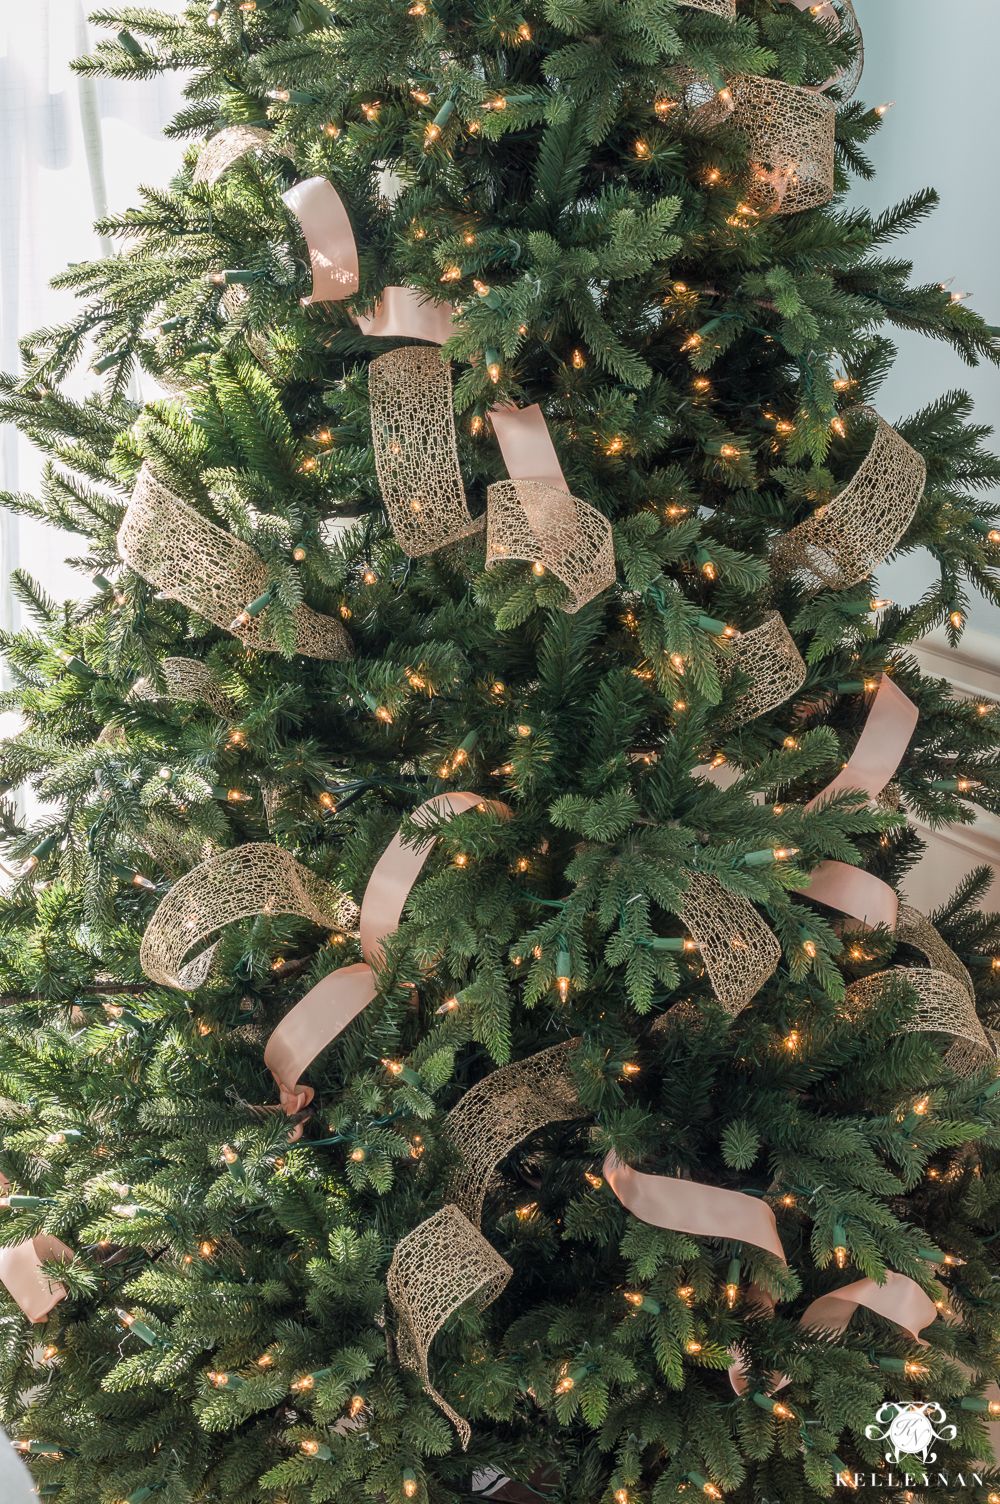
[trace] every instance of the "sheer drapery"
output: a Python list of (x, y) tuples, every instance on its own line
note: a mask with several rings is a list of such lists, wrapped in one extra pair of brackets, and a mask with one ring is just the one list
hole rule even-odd
[[(162, 126), (180, 102), (176, 80), (135, 83), (87, 79), (72, 72), (71, 61), (94, 45), (94, 30), (86, 19), (86, 0), (5, 0), (0, 5), (0, 368), (10, 372), (18, 369), (18, 340), (25, 332), (69, 318), (75, 305), (72, 293), (52, 291), (48, 281), (68, 264), (115, 250), (93, 231), (93, 221), (108, 210), (118, 211), (134, 203), (137, 183), (165, 184), (178, 165), (179, 143), (162, 139)], [(58, 598), (82, 592), (83, 580), (62, 561), (77, 550), (78, 540), (59, 536), (43, 526), (4, 511), (0, 513), (0, 621), (6, 628), (18, 623), (18, 607), (6, 585), (11, 569), (20, 564)], [(34, 491), (42, 460), (11, 426), (0, 428), (0, 491)], [(67, 388), (76, 396), (95, 388), (101, 378), (81, 368)], [(160, 10), (181, 10), (181, 0), (158, 0)]]

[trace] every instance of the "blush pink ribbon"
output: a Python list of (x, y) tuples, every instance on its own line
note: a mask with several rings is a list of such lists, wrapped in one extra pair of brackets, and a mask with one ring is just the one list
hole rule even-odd
[[(313, 286), (304, 304), (342, 301), (357, 293), (359, 286), (359, 262), (357, 245), (346, 207), (328, 179), (316, 176), (294, 185), (281, 198), (298, 221), (309, 252)], [(510, 479), (540, 481), (556, 489), (569, 493), (542, 411), (536, 403), (522, 409), (506, 403), (491, 410), (490, 418)], [(435, 302), (415, 289), (390, 285), (382, 290), (373, 315), (354, 317), (360, 331), (371, 337), (420, 340), (441, 345), (456, 332), (454, 308), (451, 304)]]
[[(853, 791), (866, 794), (871, 801), (878, 797), (894, 776), (910, 742), (919, 717), (918, 708), (887, 674), (882, 675), (872, 706), (854, 751), (839, 774), (805, 806), (808, 811), (835, 796)], [(795, 891), (872, 927), (883, 926), (895, 932), (898, 915), (898, 896), (892, 887), (867, 872), (839, 861), (826, 861), (815, 868), (805, 886)]]
[[(609, 1153), (603, 1165), (604, 1178), (625, 1209), (647, 1224), (677, 1233), (742, 1243), (760, 1248), (787, 1264), (773, 1211), (764, 1199), (684, 1179), (640, 1173)], [(866, 1277), (811, 1301), (800, 1319), (802, 1329), (841, 1334), (861, 1306), (889, 1320), (915, 1339), (937, 1316), (937, 1307), (914, 1280), (889, 1270), (882, 1285)], [(729, 1377), (736, 1392), (744, 1393), (747, 1387), (742, 1359), (736, 1353)], [(773, 1310), (773, 1299), (758, 1288), (754, 1293), (763, 1310)], [(775, 1393), (790, 1381), (783, 1376), (773, 1384)]]
[(610, 1152), (603, 1165), (604, 1178), (624, 1207), (643, 1222), (671, 1231), (742, 1242), (762, 1249), (787, 1263), (773, 1211), (764, 1200), (742, 1193), (679, 1178), (647, 1174), (633, 1169)]
[[(266, 1043), (264, 1058), (278, 1086), (282, 1107), (290, 1116), (304, 1109), (312, 1100), (315, 1092), (300, 1079), (314, 1059), (374, 1000), (378, 990), (377, 972), (384, 961), (384, 942), (398, 927), (407, 899), (436, 843), (436, 835), (407, 845), (398, 831), (374, 867), (362, 901), (360, 920), (361, 949), (365, 961), (337, 969), (314, 986), (281, 1020)], [(508, 807), (467, 791), (435, 795), (413, 811), (414, 824), (425, 826), (442, 817), (451, 818), (474, 809), (509, 816)]]
[[(53, 1308), (66, 1297), (67, 1291), (62, 1283), (44, 1276), (41, 1271), (42, 1262), (69, 1263), (73, 1257), (72, 1251), (56, 1237), (46, 1234), (39, 1234), (18, 1244), (0, 1248), (0, 1281), (25, 1315), (35, 1324), (44, 1321)], [(9, 1181), (0, 1173), (0, 1185), (6, 1191), (9, 1186)]]

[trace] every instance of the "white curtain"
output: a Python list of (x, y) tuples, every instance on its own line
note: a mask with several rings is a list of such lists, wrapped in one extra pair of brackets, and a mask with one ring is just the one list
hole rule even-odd
[[(163, 187), (176, 169), (182, 145), (162, 138), (161, 129), (181, 100), (176, 78), (136, 83), (88, 79), (71, 72), (71, 60), (92, 48), (97, 36), (85, 17), (90, 0), (0, 0), (0, 368), (18, 370), (18, 339), (26, 332), (71, 317), (75, 300), (69, 292), (54, 292), (47, 284), (66, 264), (114, 252), (91, 228), (96, 217), (133, 205), (139, 182)], [(18, 624), (18, 608), (6, 585), (11, 569), (20, 563), (59, 599), (84, 592), (87, 583), (64, 563), (64, 556), (79, 551), (80, 540), (57, 535), (43, 525), (2, 512), (0, 518), (0, 621), (6, 628)], [(33, 492), (42, 460), (11, 426), (0, 429), (0, 490)], [(95, 388), (101, 378), (81, 368), (67, 388), (75, 397)], [(180, 10), (184, 0), (158, 0), (160, 10)]]

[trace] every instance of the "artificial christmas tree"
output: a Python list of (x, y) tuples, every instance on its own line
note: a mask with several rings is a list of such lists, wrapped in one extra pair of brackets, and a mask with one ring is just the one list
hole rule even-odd
[[(508, 1498), (661, 1504), (677, 1498), (804, 1501), (871, 1485), (890, 1498), (995, 1497), (1000, 1319), (993, 1240), (1000, 1197), (994, 919), (977, 911), (984, 872), (928, 919), (898, 901), (897, 885), (923, 848), (913, 821), (966, 820), (997, 805), (996, 714), (922, 675), (907, 649), (938, 622), (961, 632), (971, 584), (997, 598), (996, 535), (984, 491), (1000, 474), (960, 393), (894, 426), (873, 405), (893, 352), (884, 325), (919, 328), (974, 360), (999, 354), (979, 316), (881, 250), (934, 205), (929, 191), (878, 218), (833, 206), (886, 110), (851, 102), (861, 42), (850, 4), (547, 0), (535, 7), (384, 0), (219, 0), (176, 17), (127, 8), (96, 17), (118, 33), (79, 66), (138, 81), (183, 67), (190, 103), (170, 129), (193, 142), (176, 183), (104, 226), (127, 250), (64, 276), (85, 298), (74, 322), (30, 336), (1, 408), (53, 456), (40, 497), (4, 501), (77, 533), (96, 591), (63, 608), (21, 574), (13, 584), (38, 625), (3, 640), (24, 728), (0, 749), (7, 791), (31, 782), (48, 802), (33, 824), (4, 804), (7, 858), (21, 873), (0, 902), (2, 1145), (3, 1416), (48, 1494), (81, 1504)], [(872, 573), (895, 546), (930, 549), (940, 580), (912, 610), (877, 599)], [(60, 383), (83, 356), (105, 377), (99, 395), (74, 403)], [(173, 395), (137, 407), (129, 383), (138, 365)]]

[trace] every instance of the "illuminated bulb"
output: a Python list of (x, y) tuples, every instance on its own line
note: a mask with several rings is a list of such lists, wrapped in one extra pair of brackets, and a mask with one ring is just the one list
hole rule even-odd
[(772, 854), (774, 861), (780, 861), (788, 860), (798, 854), (798, 848), (788, 848), (781, 847), (773, 849)]
[(300, 1442), (300, 1449), (306, 1456), (313, 1457), (318, 1455), (320, 1443), (313, 1439), (305, 1439)]
[(530, 859), (525, 856), (520, 856), (516, 861), (514, 865), (517, 872), (522, 874), (528, 872), (531, 866)]
[(544, 576), (546, 572), (545, 566), (539, 561), (537, 560), (532, 563), (532, 572), (537, 576)]
[(914, 1378), (924, 1377), (928, 1374), (929, 1370), (924, 1364), (913, 1360), (906, 1360), (904, 1363), (904, 1373), (907, 1377)]
[(485, 419), (480, 415), (474, 415), (470, 421), (470, 433), (475, 437), (479, 436), (483, 433), (485, 426)]
[(414, 3), (408, 7), (408, 14), (415, 17), (421, 17), (427, 14), (427, 7), (423, 0), (414, 0)]
[(341, 135), (341, 127), (334, 122), (330, 121), (325, 123), (323, 127), (323, 132), (328, 138), (335, 139)]
[(366, 1155), (366, 1151), (360, 1146), (356, 1146), (351, 1152), (349, 1157), (352, 1162), (359, 1163), (364, 1162)]
[(236, 1150), (230, 1144), (223, 1144), (221, 1151), (221, 1159), (228, 1165), (236, 1164), (239, 1160), (239, 1156)]
[(681, 698), (673, 702), (673, 708), (676, 713), (681, 713), (687, 710), (687, 702)]
[(384, 706), (377, 706), (374, 712), (376, 719), (385, 724), (391, 724), (393, 719), (391, 712)]
[(622, 1296), (627, 1302), (637, 1308), (641, 1308), (644, 1302), (645, 1296), (640, 1292), (625, 1291)]
[(846, 1267), (848, 1255), (848, 1249), (842, 1244), (838, 1244), (833, 1251), (835, 1262), (838, 1268), (842, 1270)]
[(490, 285), (477, 278), (473, 278), (473, 286), (478, 295), (484, 298), (490, 295), (491, 290)]
[(706, 376), (702, 375), (694, 378), (692, 382), (692, 387), (696, 392), (704, 394), (711, 390), (711, 380)]
[(227, 790), (226, 796), (227, 802), (234, 803), (242, 803), (251, 801), (252, 796), (234, 787)]
[(372, 102), (362, 104), (361, 109), (367, 121), (371, 123), (378, 120), (381, 106), (381, 102), (376, 100)]
[(702, 1491), (708, 1498), (718, 1501), (723, 1499), (722, 1493), (717, 1486), (710, 1482), (705, 1482), (702, 1487)]
[(312, 1390), (315, 1386), (315, 1377), (311, 1374), (306, 1374), (292, 1383), (291, 1389), (296, 1392), (307, 1392)]
[(525, 723), (519, 723), (516, 727), (517, 735), (522, 738), (526, 738), (532, 735), (532, 727)]
[(674, 109), (678, 107), (678, 101), (665, 97), (658, 97), (654, 102), (653, 108), (656, 115), (662, 119), (669, 115)]
[(683, 655), (678, 652), (674, 652), (669, 655), (669, 662), (674, 671), (679, 674), (683, 674), (685, 669), (685, 661)]
[(703, 1345), (696, 1339), (689, 1339), (685, 1344), (685, 1351), (690, 1355), (698, 1355), (703, 1349)]
[(586, 359), (582, 350), (576, 347), (571, 354), (571, 363), (575, 369), (583, 369), (586, 364)]
[(516, 1215), (519, 1220), (527, 1220), (538, 1210), (538, 1202), (531, 1202), (520, 1206), (516, 1208)]
[(919, 1099), (913, 1105), (912, 1109), (913, 1113), (919, 1116), (923, 1116), (928, 1112), (930, 1105), (929, 1098), (925, 1096)]
[(846, 437), (846, 426), (843, 420), (839, 417), (832, 419), (830, 426), (832, 430), (841, 438)]
[(621, 1074), (628, 1078), (634, 1077), (640, 1073), (641, 1069), (640, 1064), (633, 1062), (624, 1062), (621, 1067)]
[(803, 950), (810, 959), (815, 959), (818, 953), (816, 942), (810, 939), (803, 942)]
[(722, 175), (721, 170), (717, 167), (712, 167), (706, 170), (705, 177), (705, 182), (710, 186), (715, 186), (721, 181)]
[(797, 748), (799, 744), (796, 738), (792, 735), (788, 735), (783, 740), (782, 747), (787, 750), (793, 750)]
[(775, 428), (777, 433), (781, 435), (788, 435), (795, 432), (795, 424), (788, 420), (783, 419), (776, 421)]
[(498, 112), (504, 111), (507, 107), (507, 101), (504, 96), (498, 95), (483, 105), (483, 108), (489, 111)]
[(453, 859), (453, 864), (460, 869), (467, 867), (469, 860), (468, 854), (459, 852)]
[(517, 32), (518, 38), (522, 41), (530, 41), (532, 38), (532, 32), (530, 26), (526, 23), (521, 23), (518, 27)]
[(328, 791), (322, 791), (317, 798), (317, 802), (321, 809), (330, 813), (336, 812), (337, 808), (337, 802), (333, 794)]
[(48, 1145), (57, 1146), (63, 1145), (67, 1142), (66, 1133), (59, 1131), (48, 1135), (45, 1141)]
[(676, 1293), (678, 1298), (688, 1305), (692, 1305), (695, 1295), (695, 1291), (693, 1287), (689, 1285), (684, 1285), (677, 1288)]
[(793, 1053), (797, 1051), (801, 1043), (801, 1037), (800, 1032), (796, 1029), (792, 1029), (783, 1040), (783, 1046), (787, 1052)]
[(404, 1069), (404, 1065), (402, 1061), (387, 1059), (382, 1059), (381, 1063), (386, 1070), (390, 1075), (395, 1077), (401, 1075)]
[(650, 153), (650, 148), (648, 143), (642, 138), (638, 138), (635, 142), (633, 148), (636, 157), (640, 159), (645, 159), (649, 157)]
[(575, 1383), (572, 1377), (567, 1374), (560, 1379), (555, 1386), (555, 1394), (561, 1394), (568, 1393), (575, 1387)]
[(363, 1396), (354, 1394), (348, 1404), (348, 1414), (351, 1418), (355, 1418), (363, 1412), (366, 1403)]
[(583, 1179), (594, 1189), (600, 1189), (603, 1185), (603, 1181), (602, 1177), (592, 1172), (584, 1172)]
[(737, 1302), (739, 1291), (738, 1283), (728, 1282), (725, 1286), (725, 1296), (727, 1304), (730, 1309), (734, 1308)]
[(215, 1371), (209, 1371), (206, 1376), (211, 1384), (217, 1388), (223, 1388), (228, 1385), (230, 1377), (228, 1373)]
[(498, 360), (492, 360), (487, 365), (487, 372), (490, 379), (494, 384), (499, 382), (501, 375), (501, 366)]
[(262, 1369), (267, 1369), (273, 1366), (275, 1360), (273, 1355), (265, 1352), (256, 1359), (256, 1366)]
[(781, 1205), (786, 1208), (794, 1208), (797, 1204), (797, 1197), (792, 1193), (784, 1193), (779, 1199)]
[(417, 1496), (419, 1486), (415, 1477), (404, 1475), (402, 1487), (404, 1495), (411, 1499)]
[(205, 1259), (210, 1259), (215, 1251), (215, 1244), (210, 1240), (201, 1240), (198, 1249), (199, 1255)]
[(777, 1418), (785, 1420), (790, 1420), (795, 1418), (794, 1411), (786, 1405), (780, 1402), (776, 1402), (772, 1412)]
[(415, 87), (410, 90), (411, 97), (418, 103), (422, 105), (429, 105), (431, 97), (425, 90)]
[(874, 108), (874, 113), (882, 119), (894, 106), (895, 101), (882, 102)]
[(741, 451), (738, 447), (730, 444), (721, 444), (719, 453), (721, 457), (725, 459), (735, 459), (740, 457)]
[(277, 102), (288, 103), (291, 97), (289, 89), (274, 89), (267, 91), (267, 97)]
[(702, 343), (702, 336), (696, 332), (688, 336), (682, 343), (680, 347), (682, 351), (694, 350), (700, 347)]
[(991, 544), (995, 545), (1000, 544), (1000, 530), (996, 529), (991, 529), (987, 535), (987, 541)]
[(476, 236), (472, 231), (468, 230), (463, 233), (462, 239), (465, 246), (473, 246), (476, 242)]
[(957, 630), (962, 628), (964, 624), (964, 614), (959, 610), (955, 610), (949, 614), (949, 621), (952, 627)]

